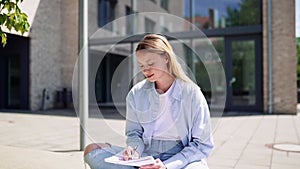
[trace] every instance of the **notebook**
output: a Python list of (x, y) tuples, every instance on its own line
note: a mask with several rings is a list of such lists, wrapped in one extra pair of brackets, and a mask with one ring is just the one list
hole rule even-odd
[(138, 159), (130, 160), (126, 161), (122, 159), (124, 158), (118, 153), (118, 154), (104, 159), (105, 161), (105, 162), (117, 164), (121, 165), (134, 166), (141, 167), (139, 166), (145, 165), (154, 164), (155, 162), (154, 158), (152, 156), (148, 156), (142, 157)]

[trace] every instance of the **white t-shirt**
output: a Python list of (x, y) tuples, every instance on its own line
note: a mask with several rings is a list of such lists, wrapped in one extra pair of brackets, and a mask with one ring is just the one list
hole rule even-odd
[(180, 140), (180, 139), (177, 128), (176, 127), (175, 122), (172, 116), (172, 110), (171, 112), (172, 103), (172, 99), (171, 94), (173, 90), (175, 81), (173, 83), (169, 89), (165, 93), (161, 94), (157, 93), (159, 96), (159, 111), (158, 116), (155, 122), (153, 135), (153, 139), (162, 140)]

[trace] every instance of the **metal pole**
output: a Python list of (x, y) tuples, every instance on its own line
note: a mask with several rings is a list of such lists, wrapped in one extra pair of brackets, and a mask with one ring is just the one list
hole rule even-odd
[(137, 33), (136, 29), (137, 31), (137, 26), (136, 21), (137, 23), (136, 19), (137, 11), (136, 7), (137, 8), (136, 0), (131, 0), (131, 14), (133, 18), (131, 19), (133, 19), (132, 22), (133, 20), (132, 26), (133, 24), (132, 29), (132, 35), (135, 35), (136, 31)]
[(268, 97), (268, 110), (269, 114), (272, 114), (273, 108), (273, 87), (272, 80), (273, 82), (272, 75), (273, 71), (272, 70), (273, 65), (272, 56), (272, 0), (268, 0), (268, 35), (268, 90), (269, 88)]
[[(137, 21), (136, 14), (137, 16), (136, 10), (137, 10), (136, 8), (137, 4), (135, 3), (138, 3), (134, 0), (131, 0), (131, 11), (132, 23), (133, 21), (132, 26), (133, 24), (132, 31), (132, 35), (135, 36), (137, 31)], [(133, 76), (136, 72), (135, 71), (137, 67), (136, 57), (132, 57), (131, 62), (132, 65), (129, 64), (130, 68), (129, 69), (130, 71), (132, 67), (133, 67), (132, 72), (130, 72), (131, 74), (130, 78), (131, 77), (133, 77), (132, 74)], [(134, 51), (134, 46), (133, 42), (129, 43), (131, 44), (131, 52), (133, 55)], [(133, 83), (132, 85), (136, 84), (138, 79), (134, 78)]]
[(88, 88), (89, 84), (88, 71), (88, 0), (80, 0), (81, 2), (80, 8), (81, 30), (81, 38), (82, 38), (80, 46), (81, 50), (79, 58), (79, 102), (80, 134), (80, 150), (84, 150), (84, 149), (86, 145), (86, 141), (87, 139), (85, 131), (86, 127), (86, 122), (88, 118), (89, 110), (89, 92)]
[[(193, 26), (194, 22), (193, 21), (194, 13), (195, 9), (194, 11), (194, 0), (191, 0), (189, 1), (190, 5), (189, 3), (190, 9), (190, 23), (191, 21), (190, 26), (190, 31), (193, 31), (194, 27), (193, 29), (194, 24)], [(193, 73), (195, 73), (195, 65), (193, 63), (194, 58), (194, 54), (192, 50), (189, 50), (190, 58), (188, 61), (188, 63), (191, 67)], [(193, 46), (193, 38), (191, 38), (189, 39), (190, 45), (192, 48)]]
[[(190, 17), (189, 15), (190, 19), (189, 17), (191, 23), (193, 23), (193, 15), (194, 9), (193, 11), (194, 5), (193, 4), (193, 0), (190, 0), (189, 2), (190, 14), (189, 12)], [(190, 24), (190, 32), (192, 29), (192, 24)]]

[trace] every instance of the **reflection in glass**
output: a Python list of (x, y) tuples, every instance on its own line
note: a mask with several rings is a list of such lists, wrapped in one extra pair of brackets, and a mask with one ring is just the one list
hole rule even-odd
[[(187, 23), (178, 23), (177, 21), (185, 18), (184, 14), (185, 8), (185, 0), (178, 0), (174, 1), (166, 0), (134, 0), (128, 1), (106, 0), (99, 0), (90, 2), (91, 6), (98, 5), (96, 16), (94, 12), (94, 8), (91, 8), (90, 12), (89, 17), (91, 21), (96, 20), (98, 21), (96, 25), (92, 22), (89, 23), (90, 30), (96, 30), (102, 27), (106, 28), (98, 32), (100, 38), (106, 37), (123, 36), (136, 34), (140, 33), (151, 32), (178, 32), (191, 30), (185, 28)], [(113, 21), (118, 20), (127, 15), (126, 21), (114, 22), (116, 23), (112, 24)], [(152, 14), (143, 15), (147, 12), (151, 12)], [(178, 16), (180, 18), (175, 18), (174, 16)]]
[[(213, 103), (214, 105), (218, 105), (218, 103), (224, 101), (226, 94), (226, 90), (225, 79), (223, 78), (224, 74), (222, 74), (223, 70), (223, 65), (225, 49), (224, 46), (224, 38), (210, 38), (209, 41), (206, 39), (197, 39), (186, 41), (186, 44), (192, 43), (193, 49), (190, 49), (188, 46), (184, 45), (184, 58), (186, 63), (193, 73), (196, 83), (200, 86), (201, 90), (207, 99), (209, 103)], [(212, 46), (215, 47), (216, 51), (210, 49)], [(214, 94), (214, 96), (211, 95)]]
[[(175, 0), (172, 1), (168, 0), (162, 0), (158, 1), (146, 0), (119, 1), (115, 0), (98, 0), (98, 13), (97, 17), (98, 23), (98, 27), (104, 26), (107, 31), (102, 33), (106, 36), (121, 36), (134, 34), (140, 32), (150, 32), (147, 30), (154, 30), (154, 32), (175, 32), (186, 31), (194, 29), (186, 23), (185, 25), (178, 25), (174, 19), (156, 15), (141, 16), (142, 12), (164, 13), (174, 15), (192, 22), (197, 27), (201, 29), (212, 29), (234, 27), (238, 26), (257, 25), (261, 24), (261, 0)], [(135, 17), (129, 17), (126, 23), (115, 24), (115, 25), (109, 23), (116, 19), (131, 14), (136, 14)], [(91, 19), (96, 16), (91, 14)], [(153, 20), (153, 23), (148, 22)]]
[(249, 40), (245, 41), (239, 40), (241, 41), (234, 41), (232, 42), (232, 46), (233, 68), (232, 66), (233, 77), (231, 81), (230, 85), (232, 85), (232, 97), (233, 105), (243, 106), (246, 105), (255, 105), (256, 101), (255, 92), (256, 94), (255, 87), (255, 44), (254, 40)]
[(256, 25), (261, 24), (261, 0), (185, 0), (185, 18), (195, 24), (198, 28), (203, 29), (211, 29), (231, 27), (240, 26), (252, 25)]

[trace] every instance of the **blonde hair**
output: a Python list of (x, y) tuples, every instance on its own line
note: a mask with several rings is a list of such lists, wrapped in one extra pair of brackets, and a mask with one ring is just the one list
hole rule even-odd
[(186, 82), (193, 83), (195, 83), (186, 75), (177, 59), (177, 57), (174, 52), (172, 48), (172, 47), (168, 41), (164, 36), (156, 34), (147, 34), (139, 43), (135, 51), (145, 50), (145, 49), (156, 53), (156, 52), (160, 51), (161, 54), (166, 54), (169, 56), (169, 60), (168, 65), (169, 73), (176, 78), (178, 78)]

